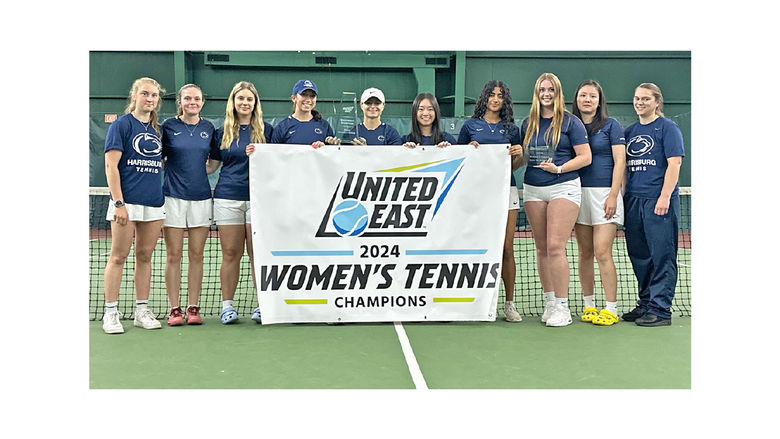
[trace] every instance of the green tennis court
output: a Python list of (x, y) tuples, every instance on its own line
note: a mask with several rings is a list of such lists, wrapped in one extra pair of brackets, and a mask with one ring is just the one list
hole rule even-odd
[(671, 327), (644, 328), (622, 321), (611, 327), (600, 327), (577, 321), (564, 328), (547, 328), (535, 317), (525, 317), (522, 323), (494, 322), (406, 323), (402, 325), (425, 385), (415, 383), (393, 323), (359, 323), (334, 326), (323, 324), (289, 324), (262, 326), (244, 317), (240, 323), (229, 326), (221, 325), (217, 317), (208, 317), (202, 326), (164, 327), (153, 332), (133, 327), (131, 322), (125, 322), (126, 334), (115, 336), (104, 335), (100, 321), (90, 322), (90, 388), (97, 389), (411, 389), (417, 388), (442, 389), (687, 389), (691, 387), (691, 318), (675, 317)]

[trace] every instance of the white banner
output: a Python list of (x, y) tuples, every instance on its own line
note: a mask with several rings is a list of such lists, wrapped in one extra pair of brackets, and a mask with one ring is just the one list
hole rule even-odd
[(324, 322), (495, 320), (509, 192), (510, 160), (506, 145), (495, 145), (405, 148), (400, 146), (325, 146), (316, 150), (307, 145), (260, 144), (250, 158), (250, 192), (255, 271), (263, 323)]

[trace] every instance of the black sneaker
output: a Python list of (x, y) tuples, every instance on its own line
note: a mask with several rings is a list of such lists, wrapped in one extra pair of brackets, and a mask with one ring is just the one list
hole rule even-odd
[(647, 313), (640, 317), (635, 320), (635, 324), (639, 326), (653, 327), (660, 326), (671, 326), (671, 319), (666, 319), (656, 315)]
[(632, 311), (623, 314), (622, 318), (624, 321), (633, 322), (638, 318), (644, 316), (647, 312), (646, 308), (640, 306), (636, 306)]

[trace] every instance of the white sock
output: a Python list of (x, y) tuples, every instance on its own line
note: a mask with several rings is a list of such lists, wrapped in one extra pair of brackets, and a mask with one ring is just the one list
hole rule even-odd
[(561, 306), (562, 306), (567, 309), (568, 309), (568, 298), (555, 298), (556, 303)]
[(544, 292), (545, 300), (546, 303), (553, 302), (555, 301), (555, 294), (552, 290), (551, 292)]
[(587, 307), (596, 308), (595, 304), (594, 295), (592, 294), (588, 296), (583, 296), (584, 304), (587, 309)]
[(105, 303), (105, 307), (107, 310), (110, 309), (117, 309), (118, 305), (118, 301), (114, 301), (116, 302), (107, 302)]
[(223, 310), (233, 306), (233, 300), (223, 300), (222, 303), (222, 308)]
[(142, 310), (147, 308), (148, 302), (148, 300), (137, 300), (136, 303), (136, 307), (138, 310)]
[(613, 302), (606, 301), (605, 303), (606, 307), (607, 310), (617, 315), (617, 301)]

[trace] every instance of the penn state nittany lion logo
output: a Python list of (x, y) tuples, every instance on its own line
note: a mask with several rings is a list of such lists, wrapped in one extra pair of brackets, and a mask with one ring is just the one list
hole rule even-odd
[(315, 128), (315, 130), (314, 130), (316, 134), (322, 134), (322, 130), (319, 128)]
[(626, 147), (626, 152), (629, 156), (636, 157), (642, 156), (649, 153), (653, 149), (654, 145), (654, 141), (652, 137), (648, 135), (640, 135), (635, 137), (631, 138)]
[(134, 137), (132, 142), (133, 148), (136, 152), (145, 157), (157, 157), (161, 155), (162, 147), (161, 142), (156, 135), (149, 133), (139, 133)]

